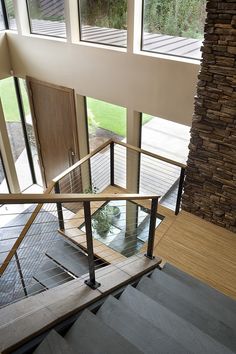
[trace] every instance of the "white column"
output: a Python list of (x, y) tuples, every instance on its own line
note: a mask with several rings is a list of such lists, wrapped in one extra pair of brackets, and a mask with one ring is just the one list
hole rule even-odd
[(66, 25), (67, 41), (70, 43), (78, 43), (80, 40), (79, 21), (79, 16), (78, 1), (76, 0), (66, 0), (65, 3), (65, 17)]
[(12, 193), (20, 193), (20, 187), (18, 181), (15, 165), (12, 153), (9, 139), (5, 120), (2, 105), (0, 99), (0, 148), (4, 165), (6, 171), (6, 175), (9, 183), (10, 191)]
[[(127, 149), (127, 182), (126, 180), (127, 187), (127, 191), (135, 193), (138, 191), (139, 169), (139, 153), (135, 152), (131, 150)], [(141, 114), (138, 112), (128, 108), (127, 111), (127, 143), (140, 148), (141, 126)]]
[(127, 21), (128, 25), (128, 36), (127, 51), (130, 53), (140, 51), (141, 43), (141, 39), (142, 17), (142, 0), (128, 0), (128, 17)]
[(28, 12), (27, 7), (26, 0), (13, 0), (14, 9), (15, 13), (16, 22), (18, 31), (18, 34), (22, 35), (26, 35), (30, 33), (30, 29), (28, 16)]

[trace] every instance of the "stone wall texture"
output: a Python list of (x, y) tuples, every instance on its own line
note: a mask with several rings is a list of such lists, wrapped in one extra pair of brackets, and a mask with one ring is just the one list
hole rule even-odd
[(236, 233), (236, 0), (209, 0), (207, 4), (207, 16), (204, 40), (202, 49), (203, 55), (199, 77), (191, 132), (190, 149), (187, 165), (182, 204), (182, 209), (230, 230)]

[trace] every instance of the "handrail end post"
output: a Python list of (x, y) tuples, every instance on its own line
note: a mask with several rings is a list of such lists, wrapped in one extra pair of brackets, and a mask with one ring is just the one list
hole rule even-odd
[(84, 283), (92, 289), (95, 290), (102, 285), (100, 284), (102, 283), (97, 282), (96, 280), (92, 281), (89, 279), (87, 280), (85, 280)]
[(154, 259), (153, 253), (154, 247), (155, 234), (156, 222), (157, 213), (158, 203), (158, 197), (156, 197), (152, 199), (150, 216), (150, 220), (149, 235), (148, 239), (147, 252), (145, 255), (146, 257), (150, 259)]
[(185, 173), (185, 168), (182, 167), (181, 169), (179, 183), (177, 197), (175, 211), (175, 215), (178, 215), (179, 214), (181, 201), (183, 188)]
[(95, 275), (94, 253), (93, 246), (92, 226), (91, 221), (91, 208), (90, 201), (86, 201), (85, 203), (84, 201), (84, 216), (85, 222), (86, 238), (88, 259), (89, 275), (89, 279), (85, 280), (85, 284), (89, 286), (91, 288), (95, 290), (96, 289), (101, 285), (100, 283), (96, 282)]

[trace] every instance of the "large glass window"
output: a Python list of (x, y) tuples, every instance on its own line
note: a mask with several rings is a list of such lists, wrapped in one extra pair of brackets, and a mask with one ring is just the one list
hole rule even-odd
[(2, 6), (0, 1), (0, 31), (3, 30), (5, 30), (5, 25), (4, 20)]
[(27, 0), (30, 21), (31, 33), (59, 37), (66, 37), (65, 14), (64, 0), (48, 0), (44, 1), (40, 0)]
[(15, 89), (14, 82), (12, 78), (8, 78), (0, 81), (0, 95), (3, 107), (4, 115), (6, 122), (7, 129), (12, 151), (18, 178), (21, 190), (28, 188), (32, 183), (32, 176), (31, 172), (28, 158), (23, 130), (19, 112)]
[(29, 103), (25, 80), (21, 79), (19, 79), (20, 88), (25, 117), (25, 121), (27, 133), (28, 140), (30, 148), (33, 161), (34, 168), (36, 179), (38, 184), (42, 186), (43, 185), (41, 173), (40, 165), (37, 147), (35, 133), (32, 120)]
[(97, 43), (116, 46), (125, 47), (127, 46), (127, 0), (105, 0), (101, 1), (93, 0), (88, 1), (86, 0), (79, 0), (80, 12), (80, 22), (81, 40)]
[[(146, 150), (173, 161), (185, 164), (188, 156), (188, 147), (190, 139), (190, 127), (170, 121), (161, 118), (143, 114), (142, 117), (142, 130), (141, 134), (142, 138), (141, 145), (142, 149)], [(180, 173), (180, 167), (176, 165), (142, 154), (140, 165), (140, 193), (153, 193), (161, 196), (160, 203), (165, 206), (171, 209), (175, 209)]]
[(98, 147), (103, 143), (113, 137), (119, 140), (125, 140), (126, 136), (126, 108), (112, 104), (102, 101), (91, 98), (87, 98), (87, 109), (88, 123), (89, 139), (90, 151), (92, 151)]
[(5, 0), (5, 4), (6, 10), (8, 21), (8, 25), (9, 29), (14, 30), (18, 29), (17, 28), (16, 25), (15, 14), (14, 9), (13, 0)]
[(0, 155), (0, 193), (9, 193), (8, 185), (7, 182), (6, 178), (5, 171), (1, 155), (1, 152)]
[(196, 59), (200, 59), (201, 57), (200, 47), (201, 47), (203, 38), (206, 13), (206, 0), (144, 0), (143, 5), (143, 23), (142, 46), (142, 50)]

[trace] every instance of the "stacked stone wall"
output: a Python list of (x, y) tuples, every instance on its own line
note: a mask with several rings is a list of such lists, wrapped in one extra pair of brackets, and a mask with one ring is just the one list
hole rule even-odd
[(192, 213), (236, 233), (236, 0), (209, 0), (207, 4), (207, 16), (204, 40), (202, 49), (203, 57), (200, 70), (191, 133), (190, 150), (187, 165), (183, 199), (182, 200), (182, 209)]

